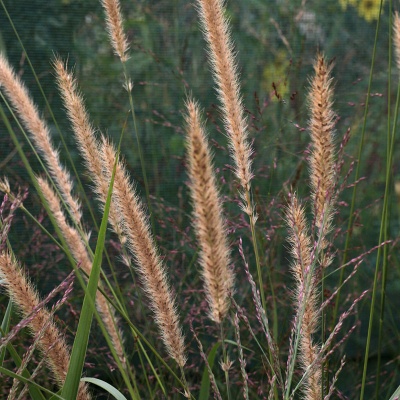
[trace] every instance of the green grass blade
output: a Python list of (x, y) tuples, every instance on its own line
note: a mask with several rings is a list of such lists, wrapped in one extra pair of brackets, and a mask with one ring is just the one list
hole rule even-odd
[(125, 396), (118, 390), (108, 383), (102, 380), (95, 378), (82, 378), (81, 380), (85, 382), (91, 383), (96, 385), (107, 391), (110, 394), (116, 399), (119, 400), (127, 400)]
[[(365, 100), (364, 113), (363, 120), (359, 142), (355, 175), (354, 182), (359, 180), (361, 173), (361, 162), (364, 149), (365, 135), (367, 128), (367, 124), (369, 109), (369, 105), (371, 94), (371, 90), (377, 50), (379, 33), (381, 21), (382, 1), (380, 5), (379, 17), (376, 24), (374, 44), (373, 46), (368, 83), (367, 92)], [(352, 236), (355, 214), (355, 207), (357, 196), (358, 185), (356, 183), (353, 187), (352, 197), (350, 205), (349, 216), (346, 234), (344, 251), (341, 261), (342, 265), (346, 264), (349, 255), (351, 234)], [(338, 316), (340, 302), (341, 290), (339, 289), (336, 297), (333, 315), (331, 319), (332, 323), (332, 328), (335, 324)], [(340, 272), (339, 281), (337, 285), (340, 289), (345, 277), (345, 270), (343, 267)]]
[[(1, 366), (0, 367), (0, 375), (2, 374), (18, 380), (27, 384), (28, 384), (29, 392), (32, 400), (47, 400), (42, 393), (42, 391), (50, 394), (55, 395), (51, 391), (39, 385), (30, 379), (30, 373), (25, 369), (23, 370), (22, 375), (17, 374)], [(63, 398), (57, 395), (56, 398), (62, 399)], [(7, 345), (8, 349), (11, 347)], [(16, 354), (15, 348), (14, 351)], [(18, 359), (19, 357), (17, 353)]]
[(108, 216), (111, 202), (111, 198), (116, 166), (115, 163), (106, 201), (95, 252), (93, 264), (84, 300), (72, 351), (70, 364), (62, 392), (62, 396), (68, 399), (72, 399), (76, 398), (82, 373), (89, 337), (91, 325), (93, 317), (95, 299), (100, 275), (102, 258), (108, 220)]
[[(390, 192), (390, 186), (392, 169), (391, 169), (393, 154), (394, 141), (396, 130), (396, 123), (398, 118), (400, 91), (400, 83), (398, 89), (394, 119), (393, 130), (392, 135), (388, 134), (386, 167), (385, 188), (382, 211), (378, 244), (379, 246), (376, 259), (374, 278), (372, 290), (370, 307), (368, 327), (364, 358), (363, 372), (361, 386), (360, 400), (363, 400), (366, 386), (367, 372), (370, 350), (375, 310), (375, 306), (377, 299), (378, 282), (380, 273), (383, 274), (382, 284), (381, 307), (385, 306), (385, 292), (387, 272), (387, 264), (384, 260), (382, 263), (382, 271), (380, 271), (380, 265), (382, 254), (382, 248), (380, 245), (387, 236), (388, 216)], [(378, 391), (379, 377), (379, 373), (381, 358), (380, 354), (378, 353), (378, 367), (376, 383), (376, 394)], [(381, 323), (378, 329), (378, 352), (381, 349), (381, 343), (382, 327)], [(383, 308), (380, 314), (380, 319), (383, 318)], [(384, 251), (386, 255), (387, 249), (386, 244)], [(384, 1), (381, 0), (381, 10)]]
[[(10, 299), (5, 313), (3, 319), (1, 326), (0, 334), (0, 338), (1, 338), (6, 334), (9, 332), (10, 321), (12, 309), (12, 302)], [(4, 348), (0, 350), (0, 365), (3, 365), (5, 354), (6, 349)]]
[[(206, 400), (210, 398), (210, 383), (209, 372), (207, 366), (205, 366), (204, 369), (202, 377), (201, 386), (198, 400)], [(208, 357), (207, 357), (210, 368), (212, 368), (214, 364), (215, 359), (218, 349), (221, 344), (220, 342), (217, 342), (212, 348), (209, 353)]]
[(400, 397), (400, 386), (399, 386), (390, 398), (389, 400), (398, 400)]
[[(125, 369), (122, 364), (121, 360), (119, 360), (118, 356), (113, 346), (111, 339), (102, 319), (96, 309), (94, 309), (94, 314), (97, 320), (100, 329), (101, 329), (104, 339), (105, 339), (113, 357), (117, 365), (121, 375), (131, 396), (132, 400), (139, 400), (139, 395), (135, 392), (135, 388), (132, 385), (128, 375)], [(104, 296), (109, 300), (108, 295), (102, 291), (104, 290), (99, 289)]]
[[(30, 395), (33, 400), (45, 400), (45, 398), (41, 391), (39, 390), (38, 385), (34, 384), (29, 384), (28, 388)], [(17, 368), (20, 368), (22, 361), (18, 353), (15, 349), (11, 343), (7, 343), (6, 346), (7, 350), (10, 354)], [(19, 379), (20, 381), (25, 382), (24, 379), (28, 382), (30, 382), (30, 378), (31, 376), (28, 370), (24, 368), (20, 375), (23, 379)], [(3, 329), (3, 323), (0, 329), (0, 337), (4, 337), (8, 331)], [(10, 307), (10, 313), (12, 307), (10, 306), (11, 300), (6, 311), (6, 316)], [(10, 372), (9, 377), (12, 371), (6, 370)], [(5, 355), (5, 349), (1, 349), (4, 350)]]

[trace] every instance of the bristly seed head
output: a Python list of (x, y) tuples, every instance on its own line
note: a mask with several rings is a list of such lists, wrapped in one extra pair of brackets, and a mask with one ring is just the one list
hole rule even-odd
[(332, 79), (330, 75), (332, 69), (332, 65), (327, 63), (323, 55), (319, 54), (314, 65), (315, 75), (311, 81), (311, 87), (309, 95), (309, 105), (311, 116), (309, 126), (310, 134), (312, 142), (312, 148), (310, 158), (310, 172), (312, 195), (314, 202), (314, 214), (317, 228), (324, 231), (323, 237), (328, 232), (333, 211), (332, 206), (334, 195), (334, 188), (336, 179), (335, 174), (335, 157), (334, 136), (335, 114), (332, 107), (333, 103), (333, 98)]
[(191, 196), (194, 209), (194, 219), (193, 223), (200, 248), (200, 261), (210, 312), (211, 319), (218, 323), (222, 322), (228, 311), (230, 303), (229, 298), (233, 291), (234, 277), (230, 267), (230, 253), (227, 239), (225, 223), (222, 213), (222, 207), (217, 188), (215, 176), (212, 165), (211, 156), (206, 137), (200, 118), (200, 111), (198, 105), (192, 100), (187, 100), (186, 132), (187, 131), (188, 172), (190, 179)]

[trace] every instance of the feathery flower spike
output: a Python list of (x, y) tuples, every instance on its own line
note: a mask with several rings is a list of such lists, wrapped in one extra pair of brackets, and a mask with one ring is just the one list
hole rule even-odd
[[(57, 76), (57, 80), (64, 104), (69, 118), (72, 124), (80, 153), (85, 161), (85, 165), (89, 172), (94, 185), (94, 190), (100, 200), (100, 204), (104, 207), (106, 201), (108, 190), (108, 185), (107, 180), (104, 176), (99, 147), (94, 128), (90, 122), (88, 114), (85, 107), (83, 99), (77, 88), (77, 83), (71, 71), (69, 73), (61, 59), (54, 60), (54, 66)], [(112, 203), (111, 205), (109, 215), (110, 224), (120, 239), (123, 244), (125, 239), (122, 234), (118, 213)]]
[(312, 196), (314, 203), (314, 214), (317, 228), (323, 232), (319, 233), (324, 237), (329, 230), (333, 212), (332, 207), (335, 176), (334, 121), (335, 115), (332, 109), (333, 99), (332, 79), (330, 75), (332, 66), (327, 63), (323, 55), (319, 54), (314, 65), (315, 75), (311, 82), (311, 89), (309, 95), (309, 106), (311, 114), (309, 126), (312, 143), (312, 149), (310, 159), (310, 174), (311, 180)]
[(229, 249), (227, 241), (225, 224), (222, 215), (222, 208), (217, 188), (207, 141), (200, 119), (200, 112), (198, 106), (193, 100), (188, 100), (187, 105), (187, 114), (186, 118), (187, 130), (188, 170), (190, 181), (191, 194), (194, 210), (194, 226), (200, 246), (200, 261), (208, 301), (210, 309), (210, 316), (216, 323), (221, 323), (229, 309), (229, 296), (233, 289), (234, 278), (232, 272), (229, 268)]
[(303, 373), (306, 374), (304, 381), (305, 400), (317, 400), (321, 398), (321, 375), (320, 364), (318, 361), (318, 353), (319, 349), (318, 345), (314, 344), (312, 336), (316, 331), (318, 324), (318, 318), (317, 301), (318, 295), (314, 261), (312, 256), (313, 252), (311, 241), (308, 231), (304, 210), (299, 204), (296, 197), (293, 193), (286, 212), (286, 219), (289, 229), (289, 240), (291, 251), (294, 261), (291, 267), (296, 283), (296, 287), (294, 295), (294, 299), (297, 310), (297, 318), (300, 322), (300, 338), (299, 343), (300, 363)]
[(27, 90), (15, 73), (4, 56), (0, 53), (0, 89), (4, 90), (5, 94), (11, 102), (23, 124), (30, 133), (33, 141), (36, 147), (44, 157), (50, 173), (62, 195), (64, 200), (68, 206), (73, 217), (78, 224), (81, 218), (81, 213), (79, 201), (72, 196), (73, 188), (73, 184), (70, 176), (68, 172), (62, 165), (59, 159), (59, 155), (52, 143), (49, 129), (46, 124), (40, 117), (37, 109), (30, 97)]
[[(249, 193), (251, 186), (252, 173), (251, 170), (251, 155), (252, 151), (248, 140), (247, 125), (240, 93), (239, 82), (233, 46), (230, 36), (228, 23), (224, 15), (223, 0), (197, 0), (198, 8), (203, 27), (204, 34), (209, 47), (209, 53), (210, 61), (217, 87), (217, 92), (222, 105), (223, 118), (225, 127), (230, 141), (230, 146), (235, 165), (235, 173), (244, 191)], [(246, 209), (247, 214), (252, 210)]]
[(100, 0), (106, 13), (106, 22), (107, 28), (115, 54), (118, 55), (122, 62), (128, 61), (127, 53), (129, 49), (128, 42), (125, 33), (123, 29), (123, 21), (120, 9), (120, 4), (118, 0)]
[[(78, 231), (73, 227), (68, 224), (60, 204), (59, 198), (45, 179), (38, 177), (37, 180), (40, 188), (56, 221), (75, 260), (81, 267), (84, 272), (89, 276), (91, 272), (93, 263), (90, 257), (83, 241)], [(96, 307), (102, 319), (113, 344), (115, 350), (121, 362), (125, 363), (124, 352), (121, 343), (122, 334), (117, 329), (117, 319), (113, 310), (102, 293), (99, 290), (96, 294)]]
[[(66, 377), (70, 360), (70, 355), (68, 347), (62, 335), (52, 320), (51, 314), (44, 308), (39, 309), (29, 325), (32, 332), (40, 337), (38, 344), (46, 358), (46, 360), (59, 386), (62, 387)], [(0, 254), (0, 275), (11, 298), (18, 307), (25, 318), (30, 315), (33, 309), (38, 308), (40, 301), (36, 292), (25, 276), (17, 262), (8, 252), (5, 251)], [(88, 400), (92, 397), (88, 394), (85, 383), (81, 383), (79, 388), (77, 400)]]
[[(145, 212), (126, 171), (122, 163), (118, 161), (115, 177), (113, 199), (122, 216), (123, 222), (123, 230), (126, 237), (128, 247), (135, 260), (146, 292), (163, 340), (169, 354), (177, 363), (181, 367), (185, 366), (186, 360), (184, 341), (174, 300), (166, 275), (165, 269), (152, 238), (148, 221)], [(116, 153), (113, 146), (104, 138), (101, 151), (106, 175), (110, 180), (116, 157)]]

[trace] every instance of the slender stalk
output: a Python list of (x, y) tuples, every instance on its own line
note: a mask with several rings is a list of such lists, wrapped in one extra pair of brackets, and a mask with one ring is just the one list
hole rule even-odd
[(238, 356), (243, 384), (243, 396), (245, 400), (249, 400), (248, 377), (248, 375), (246, 371), (246, 363), (243, 352), (243, 348), (241, 343), (240, 334), (240, 330), (238, 313), (236, 311), (234, 317), (235, 337), (238, 348)]
[(194, 399), (190, 391), (189, 385), (188, 384), (183, 366), (180, 366), (181, 379), (182, 381), (184, 392), (184, 396), (189, 399)]
[[(375, 311), (376, 294), (378, 283), (379, 267), (382, 249), (380, 245), (377, 253), (374, 277), (373, 286), (371, 296), (370, 312), (369, 317), (368, 330), (364, 357), (364, 361), (360, 395), (360, 400), (364, 399), (365, 390), (367, 374), (368, 361), (372, 335), (373, 319)], [(384, 223), (386, 216), (388, 198), (390, 177), (387, 176), (384, 199), (379, 238), (379, 243), (381, 243), (384, 236)], [(370, 77), (369, 88), (372, 81), (372, 72), (375, 59), (377, 37), (382, 11), (383, 1), (381, 0), (379, 16), (377, 24), (376, 33)], [(368, 106), (369, 90), (368, 91), (365, 108), (367, 113)], [(396, 105), (395, 119), (397, 120), (398, 106), (398, 101)], [(363, 132), (364, 134), (366, 123), (366, 113), (365, 115)], [(392, 128), (395, 129), (395, 124)], [(388, 175), (388, 168), (386, 172)], [(354, 188), (355, 191), (356, 186)], [(398, 98), (399, 100), (399, 93)]]
[[(378, 398), (379, 390), (381, 363), (382, 341), (386, 291), (386, 290), (388, 255), (388, 244), (384, 244), (382, 275), (379, 324), (378, 335), (377, 360), (375, 391), (375, 398)], [(388, 93), (391, 93), (392, 55), (393, 36), (395, 37), (394, 42), (396, 47), (395, 52), (399, 53), (400, 49), (396, 49), (399, 44), (400, 30), (400, 21), (397, 14), (393, 18), (393, 14), (389, 12), (388, 63)], [(393, 136), (391, 133), (391, 118), (390, 111), (388, 111), (387, 120), (386, 172), (386, 185), (389, 184), (388, 179), (390, 179), (390, 187), (392, 184), (392, 180), (388, 171), (391, 167), (390, 154), (393, 143), (392, 141), (395, 130), (393, 130)], [(389, 210), (384, 208), (382, 213), (385, 213), (384, 228), (384, 242), (387, 242), (388, 238), (389, 220)], [(388, 96), (387, 103), (387, 109), (391, 111), (391, 96)], [(389, 3), (389, 10), (392, 10), (392, 1), (390, 0)], [(397, 94), (396, 106), (399, 100), (399, 91)], [(395, 111), (395, 119), (397, 113)], [(398, 84), (398, 91), (400, 87)]]
[[(255, 259), (256, 264), (258, 281), (262, 306), (266, 313), (267, 311), (266, 299), (265, 297), (263, 280), (262, 276), (261, 265), (258, 246), (258, 242), (256, 234), (256, 221), (257, 219), (253, 212), (248, 213), (251, 232), (252, 238), (252, 242), (255, 256), (256, 260)], [(245, 194), (246, 208), (249, 210), (253, 209), (250, 191), (246, 191)]]
[(221, 324), (220, 322), (220, 335), (221, 345), (223, 353), (223, 360), (221, 364), (221, 366), (224, 372), (225, 378), (227, 396), (228, 400), (231, 400), (231, 396), (229, 378), (229, 370), (231, 366), (231, 363), (228, 357), (227, 352), (225, 340), (225, 335), (222, 322)]
[[(399, 115), (400, 101), (400, 82), (398, 86), (396, 101), (394, 119), (393, 117), (392, 131), (388, 138), (389, 145), (388, 149), (385, 182), (384, 201), (382, 211), (381, 224), (378, 245), (388, 240), (389, 216), (389, 209), (391, 196), (392, 178), (392, 171), (394, 147), (395, 139), (397, 130), (396, 127)], [(388, 243), (385, 243), (383, 247), (379, 246), (377, 254), (376, 271), (378, 270), (380, 260), (382, 251), (383, 251), (382, 277), (381, 287), (380, 310), (379, 320), (378, 343), (378, 359), (376, 385), (376, 393), (379, 393), (379, 379), (381, 358), (382, 336), (383, 327), (386, 292), (388, 262)], [(372, 333), (373, 305), (377, 286), (374, 279), (374, 284), (372, 293), (373, 299), (371, 303), (370, 317), (365, 358), (364, 363), (364, 370), (368, 358), (370, 341)]]
[[(370, 96), (377, 48), (378, 38), (381, 16), (383, 2), (381, 1), (379, 16), (376, 27), (374, 43), (369, 78), (368, 83), (368, 87), (365, 101), (363, 122), (357, 156), (357, 163), (354, 181), (357, 182), (360, 177), (362, 155), (364, 148), (364, 143), (369, 106)], [(352, 235), (354, 219), (354, 213), (358, 186), (356, 183), (353, 187), (352, 197), (350, 206), (349, 217), (346, 234), (345, 245), (341, 264), (344, 265), (347, 263), (348, 253), (350, 245), (350, 240)], [(340, 301), (341, 289), (344, 278), (345, 269), (341, 268), (338, 285), (339, 290), (336, 297), (334, 310), (332, 316), (332, 326), (335, 325), (337, 318)]]
[(126, 63), (122, 62), (124, 73), (125, 83), (125, 87), (127, 88), (130, 106), (130, 108), (134, 129), (137, 146), (137, 150), (139, 155), (145, 192), (147, 202), (147, 206), (149, 211), (150, 220), (153, 232), (155, 232), (155, 225), (154, 214), (152, 210), (152, 203), (151, 203), (149, 186), (146, 169), (145, 162), (143, 155), (142, 147), (140, 139), (137, 125), (137, 121), (133, 99), (132, 92), (132, 85), (131, 80), (128, 76), (127, 72)]
[(129, 49), (128, 41), (123, 28), (123, 19), (120, 10), (119, 0), (101, 0), (103, 6), (105, 11), (107, 28), (115, 54), (119, 57), (123, 68), (124, 79), (125, 81), (124, 86), (128, 93), (131, 114), (133, 122), (137, 145), (137, 149), (139, 156), (141, 167), (150, 219), (153, 232), (155, 231), (154, 215), (153, 215), (146, 169), (141, 144), (137, 127), (136, 117), (132, 94), (133, 84), (127, 71), (126, 63), (129, 57), (128, 53)]

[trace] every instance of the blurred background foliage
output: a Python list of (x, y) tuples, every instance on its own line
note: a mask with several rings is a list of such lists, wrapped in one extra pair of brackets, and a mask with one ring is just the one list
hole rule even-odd
[[(255, 172), (254, 193), (259, 205), (261, 239), (265, 245), (264, 262), (274, 268), (285, 265), (278, 273), (285, 275), (288, 265), (285, 243), (278, 231), (283, 232), (280, 207), (284, 202), (285, 191), (294, 186), (303, 197), (308, 195), (307, 170), (303, 155), (309, 144), (307, 102), (308, 78), (312, 73), (312, 64), (318, 50), (323, 51), (334, 64), (337, 143), (341, 143), (346, 130), (351, 129), (351, 138), (345, 151), (343, 176), (356, 160), (362, 125), (376, 25), (380, 0), (246, 0), (229, 0), (227, 9), (238, 59), (242, 90), (255, 152), (254, 167)], [(193, 2), (185, 0), (122, 0), (121, 5), (131, 46), (128, 67), (134, 86), (132, 90), (139, 133), (144, 152), (147, 172), (157, 220), (156, 230), (162, 249), (180, 251), (195, 252), (194, 244), (186, 237), (191, 209), (186, 186), (183, 110), (186, 96), (191, 93), (200, 101), (213, 145), (218, 176), (223, 194), (232, 193), (233, 181), (229, 166), (230, 162), (203, 40)], [(51, 61), (55, 54), (67, 60), (74, 69), (94, 125), (117, 140), (126, 125), (122, 152), (139, 189), (143, 190), (143, 181), (120, 61), (113, 55), (107, 36), (102, 10), (97, 0), (3, 0), (28, 54), (75, 164), (81, 169), (82, 164), (55, 85)], [(395, 101), (398, 72), (393, 68), (394, 83), (391, 93), (387, 93), (389, 9), (386, 1), (382, 13), (366, 131), (364, 152), (360, 161), (363, 180), (359, 183), (356, 224), (353, 228), (352, 248), (356, 254), (377, 244), (383, 190), (385, 181), (387, 100)], [(0, 8), (0, 46), (25, 82), (53, 130), (55, 143), (59, 143), (59, 132), (54, 125), (23, 51), (4, 10)], [(23, 183), (24, 173), (4, 128), (0, 124), (0, 150), (1, 174), (11, 176)], [(341, 194), (336, 225), (343, 233), (337, 235), (338, 248), (342, 249), (352, 191), (347, 189)], [(391, 237), (398, 237), (400, 197), (393, 196)], [(389, 290), (398, 294), (400, 289), (398, 256), (393, 254), (394, 269), (390, 272), (393, 278)], [(360, 288), (369, 287), (375, 261), (372, 256), (360, 277)], [(394, 315), (387, 319), (389, 336), (399, 337), (399, 317)], [(397, 147), (393, 172), (394, 182), (400, 182), (400, 159)], [(239, 214), (238, 208), (227, 199), (226, 210)], [(394, 354), (394, 343), (388, 339), (385, 354)], [(363, 343), (363, 336), (359, 331), (352, 344), (358, 340)], [(389, 305), (393, 311), (399, 300), (390, 300)], [(87, 189), (90, 179), (83, 173), (82, 177)], [(171, 263), (179, 257), (170, 252)], [(232, 223), (232, 232), (242, 228)], [(342, 379), (355, 380), (351, 373)], [(357, 359), (359, 353), (355, 350), (352, 358)], [(367, 307), (359, 314), (367, 315)], [(270, 211), (273, 204), (278, 211)]]
[[(298, 152), (304, 150), (308, 142), (307, 132), (302, 130), (307, 124), (306, 101), (308, 76), (312, 73), (311, 66), (317, 50), (322, 50), (335, 63), (336, 97), (335, 107), (339, 116), (338, 139), (350, 125), (355, 136), (362, 116), (374, 37), (377, 0), (307, 1), (277, 0), (272, 3), (254, 0), (243, 2), (231, 0), (227, 11), (232, 23), (233, 37), (237, 51), (244, 99), (255, 140), (257, 166), (273, 168), (274, 163), (281, 166), (267, 186), (274, 192), (281, 189), (281, 182), (290, 178)], [(191, 2), (176, 0), (172, 1), (122, 1), (125, 24), (131, 43), (129, 70), (134, 84), (133, 93), (141, 138), (145, 153), (152, 194), (172, 200), (183, 179), (182, 159), (184, 148), (181, 113), (186, 95), (191, 92), (201, 103), (209, 120), (219, 126), (217, 104), (195, 9)], [(116, 136), (120, 133), (129, 109), (120, 63), (112, 54), (105, 30), (102, 11), (97, 0), (34, 0), (29, 2), (10, 0), (4, 2), (27, 50), (41, 84), (69, 144), (71, 153), (78, 158), (54, 83), (51, 60), (55, 54), (69, 60), (69, 64), (74, 67), (94, 123), (100, 130)], [(373, 91), (377, 96), (372, 99), (369, 132), (375, 132), (384, 127), (380, 119), (385, 103), (380, 95), (386, 96), (388, 11), (384, 9)], [(24, 80), (45, 114), (44, 103), (22, 51), (5, 13), (0, 12), (1, 46)], [(125, 154), (133, 172), (138, 170), (137, 152), (129, 120), (126, 137)], [(378, 135), (373, 134), (369, 143), (371, 152), (376, 151)], [(224, 146), (223, 135), (212, 135)]]

